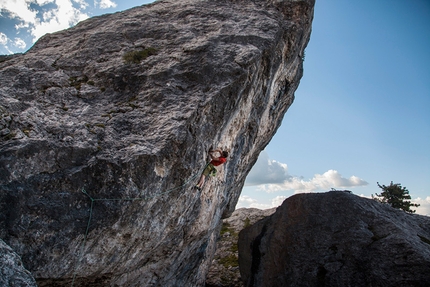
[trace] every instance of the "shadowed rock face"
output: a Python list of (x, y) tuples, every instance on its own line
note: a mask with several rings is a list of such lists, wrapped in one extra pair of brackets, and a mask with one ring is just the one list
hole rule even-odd
[(231, 216), (222, 220), (222, 225), (220, 235), (217, 241), (216, 251), (210, 266), (206, 280), (206, 287), (241, 287), (244, 286), (240, 277), (238, 255), (238, 235), (241, 230), (257, 221), (274, 213), (277, 208), (262, 210), (254, 208), (239, 208), (234, 211)]
[(7, 245), (0, 238), (0, 286), (8, 286), (37, 287), (36, 282), (30, 272), (23, 267), (22, 262), (18, 255)]
[(359, 197), (343, 191), (333, 191), (326, 193), (304, 194), (292, 196), (284, 201), (274, 214), (241, 231), (239, 235), (239, 255), (240, 273), (246, 286), (424, 286), (428, 286), (430, 279), (430, 217), (409, 214), (369, 199)]
[[(230, 214), (236, 204), (246, 175), (275, 132), (293, 99), (302, 74), (303, 54), (310, 35), (314, 1), (196, 1), (161, 1), (122, 12), (89, 19), (68, 30), (44, 36), (28, 53), (0, 58), (0, 237), (21, 256), (25, 266), (33, 273), (39, 284), (69, 285), (74, 277), (76, 285), (92, 282), (105, 286), (196, 286), (203, 285), (209, 264), (212, 259), (221, 218)], [(221, 167), (216, 177), (209, 179), (201, 192), (192, 188), (205, 164), (207, 151), (212, 147), (226, 149), (231, 153), (228, 162)]]

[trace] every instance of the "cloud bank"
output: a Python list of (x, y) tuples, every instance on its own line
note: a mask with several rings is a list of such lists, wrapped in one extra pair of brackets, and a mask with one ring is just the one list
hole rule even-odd
[(305, 192), (322, 191), (327, 191), (333, 188), (336, 189), (345, 189), (362, 186), (368, 185), (368, 182), (355, 176), (352, 176), (348, 178), (343, 177), (338, 171), (334, 170), (329, 170), (322, 174), (315, 174), (313, 178), (308, 180), (303, 179), (298, 177), (292, 177), (286, 180), (280, 184), (268, 184), (261, 187), (268, 192), (274, 192), (284, 190), (293, 190), (297, 193)]
[(417, 199), (412, 199), (411, 202), (416, 204), (420, 204), (420, 206), (418, 207), (413, 207), (410, 209), (415, 210), (416, 210), (416, 213), (422, 215), (430, 216), (430, 196), (429, 196), (424, 199), (418, 197)]
[(274, 160), (270, 160), (266, 151), (262, 151), (259, 156), (258, 160), (251, 170), (246, 179), (245, 186), (252, 186), (268, 184), (281, 184), (286, 180), (290, 178), (288, 174), (288, 169), (287, 164), (280, 163)]
[(17, 30), (27, 28), (33, 37), (33, 42), (45, 34), (67, 28), (89, 17), (84, 11), (89, 5), (83, 0), (29, 0), (25, 1), (5, 0), (0, 3), (0, 9), (8, 11), (10, 14), (10, 18), (17, 20), (20, 23), (14, 26)]
[(267, 192), (286, 191), (293, 191), (297, 193), (304, 192), (323, 191), (327, 191), (332, 188), (339, 189), (351, 188), (368, 185), (368, 182), (356, 176), (352, 176), (348, 178), (343, 177), (337, 170), (329, 170), (321, 174), (315, 174), (313, 178), (306, 180), (301, 177), (289, 175), (287, 164), (281, 163), (274, 160), (270, 160), (267, 152), (263, 151), (248, 176), (245, 183), (246, 186), (259, 186)]
[[(240, 196), (237, 204), (236, 209), (241, 208), (250, 208), (267, 209), (280, 206), (287, 197), (288, 196), (277, 196), (271, 199), (271, 204), (265, 204), (261, 203), (256, 199), (249, 197), (251, 196), (243, 195), (245, 196)], [(426, 216), (430, 216), (430, 196), (424, 199), (420, 198), (412, 199), (411, 202), (420, 204), (420, 206), (416, 208), (411, 209), (416, 210), (416, 214), (424, 215)], [(358, 195), (362, 197), (369, 198), (371, 197), (362, 195)]]
[(104, 9), (113, 8), (117, 6), (118, 5), (114, 2), (109, 0), (99, 0), (101, 1), (96, 2), (98, 1), (94, 2), (96, 3), (96, 8), (97, 6), (101, 9)]
[[(80, 0), (2, 0), (0, 3), (0, 15), (10, 27), (1, 26), (0, 37), (0, 45), (3, 45), (6, 50), (11, 53), (17, 49), (24, 49), (45, 34), (54, 32), (68, 28), (90, 17), (86, 11), (88, 7), (96, 9), (104, 9), (113, 8), (118, 5), (112, 0), (96, 0), (92, 1)], [(30, 40), (26, 39), (30, 36)]]
[(7, 44), (9, 39), (8, 38), (4, 33), (0, 32), (0, 44), (5, 45)]
[(274, 197), (271, 201), (271, 204), (265, 204), (261, 203), (256, 199), (252, 198), (249, 196), (243, 195), (245, 196), (240, 196), (238, 202), (236, 206), (236, 209), (241, 208), (250, 208), (267, 209), (275, 207), (277, 207), (283, 203), (283, 201), (288, 197), (284, 196), (278, 196)]

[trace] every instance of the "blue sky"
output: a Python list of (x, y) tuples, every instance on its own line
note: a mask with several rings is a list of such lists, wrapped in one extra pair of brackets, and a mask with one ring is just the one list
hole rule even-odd
[[(287, 197), (299, 192), (316, 192), (337, 189), (348, 189), (359, 195), (368, 196), (380, 192), (376, 182), (387, 185), (392, 181), (408, 188), (414, 201), (421, 204), (416, 212), (430, 215), (430, 52), (430, 0), (369, 0), (355, 1), (333, 0), (317, 0), (311, 39), (306, 51), (304, 76), (296, 93), (296, 97), (275, 137), (262, 153), (256, 165), (251, 172), (237, 207), (252, 207), (267, 208), (278, 205)], [(2, 0), (0, 4), (0, 54), (24, 52), (43, 34), (63, 29), (91, 16), (123, 10), (153, 1), (84, 0)]]
[[(336, 1), (324, 0), (316, 3), (311, 40), (307, 48), (304, 66), (304, 76), (296, 93), (296, 99), (285, 116), (282, 125), (265, 151), (265, 161), (257, 163), (254, 169), (255, 174), (265, 171), (281, 174), (281, 163), (288, 166), (284, 170), (284, 184), (260, 186), (247, 186), (244, 190), (239, 206), (253, 206), (262, 208), (278, 204), (282, 199), (297, 192), (330, 190), (331, 188), (352, 190), (356, 194), (367, 196), (381, 192), (376, 182), (388, 185), (392, 181), (408, 188), (413, 199), (422, 205), (416, 212), (430, 214), (430, 1), (421, 0), (407, 1), (398, 0), (362, 1)], [(271, 164), (268, 171), (266, 163), (268, 159)]]

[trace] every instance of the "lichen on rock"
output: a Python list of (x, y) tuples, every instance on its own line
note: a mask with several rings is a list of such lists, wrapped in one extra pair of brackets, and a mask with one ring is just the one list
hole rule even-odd
[[(71, 282), (101, 282), (109, 286), (202, 286), (213, 255), (218, 229), (222, 217), (230, 215), (236, 204), (247, 173), (280, 124), (284, 114), (293, 101), (295, 91), (302, 75), (302, 55), (309, 40), (313, 13), (314, 0), (288, 1), (209, 1), (192, 0), (188, 1), (160, 1), (121, 12), (88, 19), (69, 29), (44, 36), (25, 54), (2, 58), (0, 62), (0, 109), (1, 113), (0, 156), (0, 237), (20, 255), (25, 265), (39, 282), (69, 286)], [(195, 179), (205, 165), (207, 152), (212, 146), (230, 151), (229, 160), (200, 192), (192, 188)], [(144, 51), (149, 48), (157, 49), (133, 62), (124, 61), (124, 55), (132, 51)]]

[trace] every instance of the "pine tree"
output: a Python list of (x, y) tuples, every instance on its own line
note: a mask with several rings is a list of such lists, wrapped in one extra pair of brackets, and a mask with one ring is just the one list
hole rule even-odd
[(411, 197), (406, 187), (402, 187), (401, 184), (395, 184), (391, 181), (389, 186), (384, 185), (380, 185), (378, 181), (377, 185), (384, 191), (380, 194), (375, 193), (376, 197), (375, 198), (372, 194), (372, 198), (380, 202), (390, 204), (392, 207), (400, 209), (413, 214), (416, 210), (411, 210), (410, 208), (411, 206), (416, 207), (420, 206), (419, 204), (415, 204), (410, 201)]

